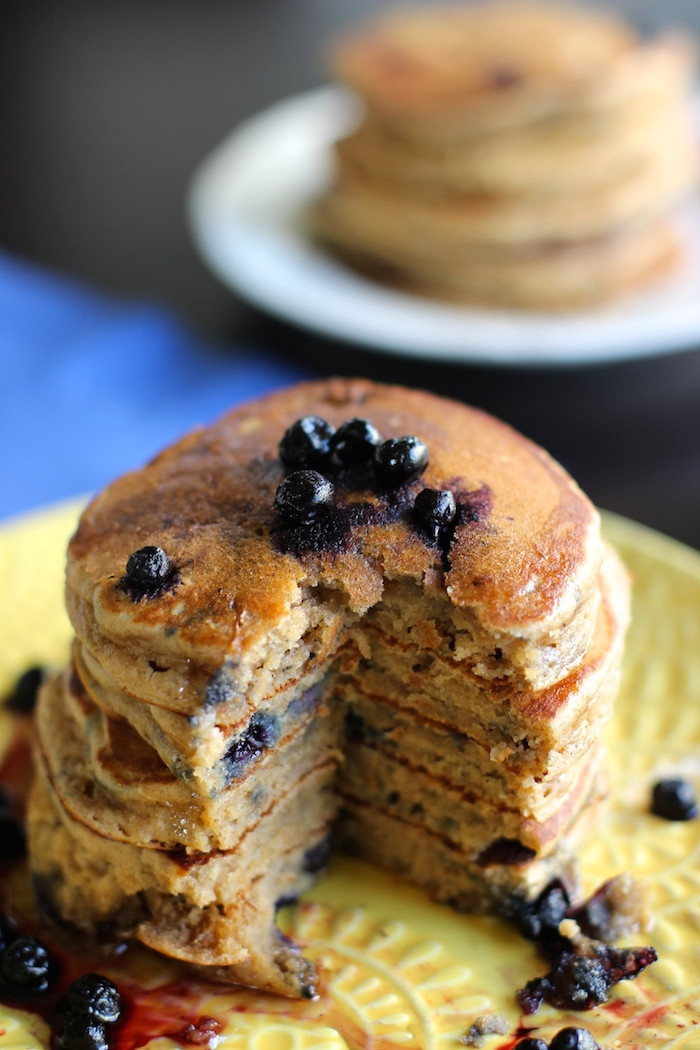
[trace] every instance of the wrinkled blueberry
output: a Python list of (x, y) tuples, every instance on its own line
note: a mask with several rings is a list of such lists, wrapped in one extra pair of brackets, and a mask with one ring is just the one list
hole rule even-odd
[(247, 735), (248, 741), (252, 741), (256, 747), (269, 748), (275, 745), (279, 739), (280, 733), (279, 720), (275, 714), (264, 711), (258, 711), (251, 718)]
[(239, 775), (245, 765), (261, 756), (263, 751), (275, 745), (279, 739), (280, 733), (279, 721), (276, 715), (263, 711), (258, 711), (252, 716), (247, 729), (243, 734), (228, 750), (226, 758), (231, 778)]
[(87, 1017), (100, 1024), (106, 1025), (115, 1023), (119, 1018), (121, 1010), (121, 998), (117, 988), (108, 978), (96, 973), (88, 973), (78, 978), (70, 985), (67, 995), (68, 1011), (71, 1016)]
[(306, 468), (321, 467), (326, 463), (330, 455), (330, 444), (335, 431), (331, 424), (318, 416), (308, 415), (299, 419), (286, 430), (279, 444), (279, 455), (285, 466), (294, 470)]
[(0, 966), (0, 973), (5, 983), (18, 993), (43, 993), (49, 988), (51, 975), (51, 958), (46, 948), (37, 939), (30, 937), (19, 937), (10, 944), (4, 952)]
[(532, 902), (522, 902), (514, 915), (520, 935), (529, 940), (538, 942), (558, 935), (558, 928), (570, 905), (570, 897), (563, 883), (558, 880), (552, 880)]
[(382, 439), (380, 433), (368, 420), (360, 418), (353, 418), (344, 423), (337, 429), (330, 442), (330, 448), (332, 452), (344, 466), (358, 465), (367, 462), (373, 458), (376, 447), (380, 444)]
[(59, 1050), (108, 1050), (108, 1043), (105, 1026), (101, 1024), (89, 1016), (68, 1016), (63, 1031), (58, 1041)]
[(536, 1037), (527, 1037), (515, 1043), (515, 1050), (548, 1050), (547, 1043), (543, 1040)]
[(159, 546), (147, 545), (134, 552), (127, 561), (125, 581), (127, 585), (137, 591), (145, 593), (155, 590), (165, 583), (172, 571), (172, 566), (167, 554)]
[(428, 465), (429, 455), (426, 445), (416, 436), (404, 436), (399, 438), (386, 440), (377, 447), (374, 456), (374, 467), (378, 479), (385, 488), (396, 488), (421, 475)]
[(453, 494), (448, 490), (438, 490), (425, 488), (416, 496), (413, 513), (415, 521), (431, 541), (437, 542), (453, 522), (456, 514), (456, 502)]
[(334, 496), (334, 487), (330, 481), (315, 470), (300, 470), (288, 475), (277, 489), (274, 502), (275, 508), (282, 517), (292, 522), (300, 522), (312, 520), (317, 514), (319, 510), (330, 505)]
[(21, 675), (17, 681), (13, 691), (7, 699), (6, 704), (8, 709), (18, 714), (31, 714), (35, 707), (39, 688), (44, 678), (45, 672), (43, 668), (37, 665), (30, 668)]
[(657, 959), (657, 953), (652, 947), (632, 948), (619, 948), (600, 944), (591, 954), (581, 955), (575, 950), (562, 950), (554, 960), (551, 970), (545, 976), (529, 981), (525, 987), (516, 993), (517, 1001), (525, 1013), (535, 1013), (544, 1001), (551, 1005), (563, 1008), (585, 1010), (607, 1001), (610, 988), (620, 981), (634, 979), (640, 972)]
[(590, 1032), (586, 1029), (574, 1027), (568, 1027), (561, 1030), (555, 1035), (550, 1044), (550, 1050), (599, 1050), (598, 1045)]
[(670, 821), (685, 821), (695, 818), (698, 814), (697, 798), (694, 788), (688, 781), (678, 778), (660, 780), (653, 786), (651, 812), (655, 815)]

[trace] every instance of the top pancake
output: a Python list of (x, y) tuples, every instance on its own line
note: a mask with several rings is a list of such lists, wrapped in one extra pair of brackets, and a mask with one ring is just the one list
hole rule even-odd
[(689, 75), (692, 64), (692, 48), (683, 37), (670, 34), (655, 41), (642, 41), (633, 29), (611, 14), (586, 7), (556, 3), (504, 1), (400, 10), (375, 20), (369, 27), (347, 34), (330, 55), (334, 74), (362, 95), (369, 108), (391, 123), (442, 136), (449, 125), (462, 134), (521, 123), (564, 109), (594, 109), (616, 103), (636, 92)]
[[(77, 635), (122, 685), (135, 668), (149, 686), (133, 690), (170, 709), (197, 713), (214, 676), (225, 669), (227, 689), (241, 696), (272, 661), (280, 676), (306, 672), (315, 655), (305, 603), (310, 593), (333, 608), (346, 607), (348, 616), (360, 615), (381, 599), (384, 578), (408, 578), (447, 595), (460, 624), (485, 648), (501, 648), (506, 672), (536, 688), (563, 677), (590, 640), (597, 612), (596, 581), (603, 555), (598, 514), (568, 475), (542, 450), (500, 422), (475, 409), (422, 392), (356, 380), (329, 380), (294, 387), (247, 405), (183, 439), (144, 468), (113, 483), (85, 511), (68, 550), (67, 605)], [(336, 504), (362, 500), (367, 509), (360, 521), (326, 548), (303, 550), (282, 530), (273, 506), (275, 491), (287, 472), (278, 457), (278, 443), (287, 427), (305, 413), (320, 415), (336, 426), (355, 415), (369, 419), (385, 438), (414, 434), (427, 443), (431, 460), (424, 475), (399, 493), (337, 489)], [(438, 550), (412, 525), (409, 508), (416, 492), (424, 487), (449, 488), (474, 512), (456, 531), (446, 573)], [(155, 597), (134, 601), (121, 584), (129, 554), (149, 543), (163, 547), (177, 569), (176, 584)], [(168, 669), (179, 669), (172, 695), (167, 695)], [(298, 668), (290, 670), (290, 653), (300, 653)]]

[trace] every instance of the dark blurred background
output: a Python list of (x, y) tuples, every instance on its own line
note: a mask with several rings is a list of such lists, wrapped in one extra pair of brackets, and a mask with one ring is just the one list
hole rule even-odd
[[(0, 244), (5, 250), (117, 295), (155, 301), (171, 307), (205, 337), (231, 343), (244, 336), (316, 363), (325, 371), (355, 371), (445, 390), (492, 410), (543, 443), (560, 458), (599, 504), (633, 517), (700, 547), (700, 352), (694, 351), (603, 367), (537, 371), (407, 364), (338, 344), (334, 346), (266, 320), (246, 308), (207, 271), (194, 249), (187, 230), (184, 201), (195, 166), (241, 121), (279, 98), (323, 84), (327, 78), (323, 47), (339, 28), (379, 10), (376, 0), (48, 0), (3, 0), (0, 13), (4, 57), (0, 66), (0, 127), (3, 133), (0, 172)], [(645, 31), (674, 22), (700, 33), (699, 0), (628, 0), (606, 5), (622, 10)]]

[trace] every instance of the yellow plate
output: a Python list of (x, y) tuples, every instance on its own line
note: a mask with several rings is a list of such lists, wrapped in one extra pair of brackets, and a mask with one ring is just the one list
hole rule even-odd
[[(700, 786), (700, 554), (620, 518), (605, 515), (605, 531), (620, 550), (634, 577), (634, 605), (620, 698), (607, 737), (612, 788), (610, 806), (581, 860), (587, 891), (624, 869), (645, 880), (655, 925), (644, 941), (654, 944), (661, 958), (635, 981), (617, 985), (605, 1007), (572, 1015), (546, 1006), (530, 1019), (519, 1016), (514, 990), (547, 968), (529, 945), (498, 920), (459, 915), (364, 864), (338, 857), (329, 873), (299, 906), (284, 915), (288, 930), (320, 964), (326, 976), (323, 993), (318, 1002), (297, 1004), (240, 990), (223, 990), (204, 985), (173, 985), (183, 971), (143, 951), (122, 964), (124, 985), (146, 987), (151, 1015), (173, 1019), (150, 1032), (178, 1031), (191, 1016), (212, 1015), (223, 1025), (217, 1043), (224, 1050), (453, 1050), (478, 1015), (501, 1013), (510, 1025), (510, 1036), (486, 1036), (486, 1050), (511, 1047), (519, 1024), (525, 1023), (545, 1040), (569, 1023), (589, 1027), (604, 1050), (700, 1049), (700, 820), (673, 824), (648, 815), (649, 786), (661, 775), (678, 772)], [(63, 550), (78, 513), (74, 504), (11, 523), (0, 530), (0, 691), (7, 692), (16, 676), (32, 663), (63, 662), (71, 633), (62, 605)], [(22, 1011), (0, 1008), (0, 1049), (44, 1048), (49, 1035), (42, 1022)], [(146, 1045), (162, 1050), (178, 1045), (162, 1035)], [(5, 715), (0, 722), (0, 747), (6, 746), (8, 727)]]

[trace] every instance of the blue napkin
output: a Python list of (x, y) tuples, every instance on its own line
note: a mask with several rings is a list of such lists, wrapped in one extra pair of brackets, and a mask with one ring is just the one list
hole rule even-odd
[(124, 471), (142, 465), (160, 449), (194, 426), (211, 421), (232, 405), (311, 375), (310, 370), (260, 346), (218, 347), (207, 345), (170, 312), (157, 306), (119, 302), (0, 253), (0, 519), (65, 498), (97, 490)]

